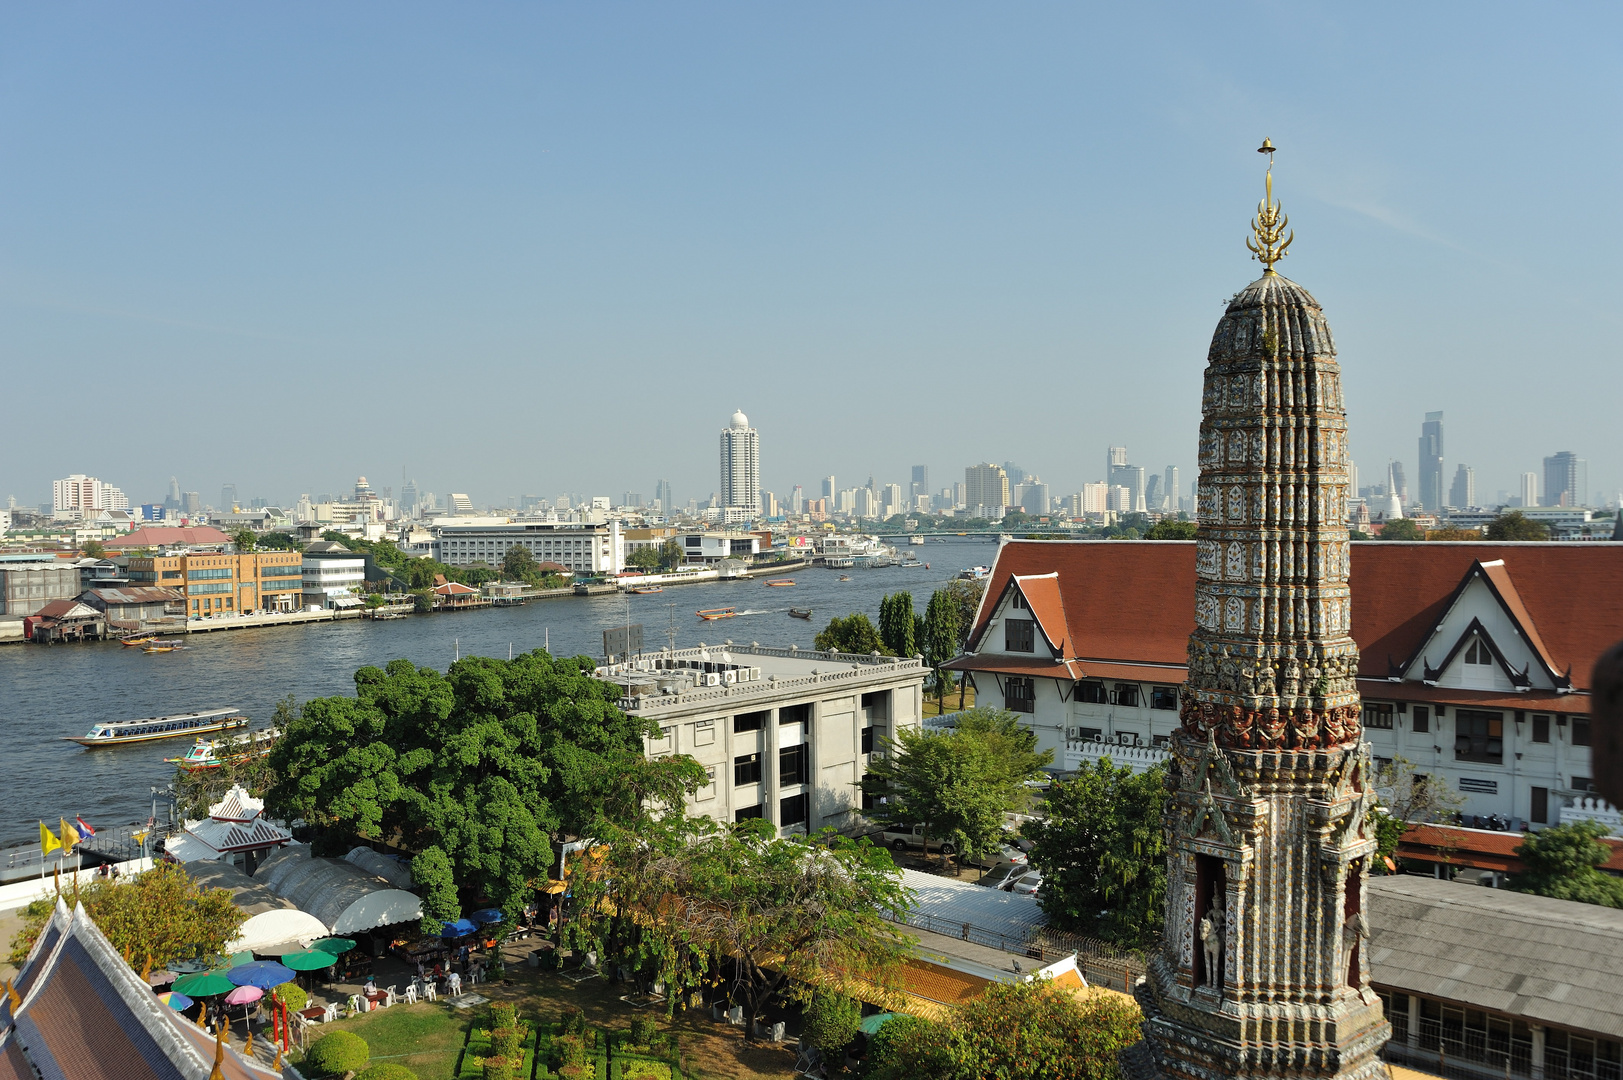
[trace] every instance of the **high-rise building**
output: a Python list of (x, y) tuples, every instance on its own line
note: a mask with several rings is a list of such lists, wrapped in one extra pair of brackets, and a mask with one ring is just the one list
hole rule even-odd
[(168, 493), (164, 505), (166, 510), (180, 511), (183, 505), (181, 493), (177, 477), (171, 476), (169, 483)]
[(1081, 493), (1081, 512), (1086, 513), (1103, 513), (1108, 509), (1109, 485), (1103, 481), (1084, 483)]
[(1532, 507), (1540, 505), (1539, 497), (1538, 476), (1535, 472), (1526, 472), (1521, 475), (1520, 488), (1520, 500), (1519, 505), (1523, 507)]
[(858, 488), (848, 488), (837, 492), (835, 512), (843, 514), (849, 514), (853, 512), (856, 506)]
[(1182, 510), (1181, 500), (1182, 500), (1179, 469), (1175, 466), (1168, 465), (1165, 472), (1165, 494), (1168, 500), (1166, 508), (1168, 512), (1176, 513)]
[(740, 411), (734, 411), (728, 427), (721, 433), (721, 506), (741, 508), (755, 514), (761, 513), (760, 484), (759, 436), (755, 428), (750, 427), (746, 415)]
[(835, 475), (830, 475), (823, 478), (821, 485), (821, 498), (837, 498), (836, 479)]
[(805, 499), (802, 486), (797, 484), (793, 487), (790, 499), (789, 510), (791, 514), (798, 515), (805, 512)]
[(1476, 506), (1476, 498), (1474, 484), (1474, 469), (1461, 463), (1457, 468), (1451, 487), (1448, 501), (1450, 506), (1456, 509), (1472, 508)]
[(52, 511), (58, 515), (92, 515), (104, 510), (125, 510), (131, 507), (127, 496), (117, 487), (85, 474), (75, 474), (53, 482)]
[(1389, 463), (1388, 484), (1388, 494), (1395, 494), (1402, 506), (1406, 508), (1412, 505), (1409, 490), (1402, 462), (1393, 460)]
[(911, 481), (908, 494), (911, 501), (921, 494), (928, 495), (930, 490), (928, 479), (928, 465), (914, 465), (911, 469)]
[(223, 484), (221, 491), (221, 499), (219, 509), (223, 512), (234, 512), (240, 503), (236, 484)]
[(884, 485), (881, 494), (881, 510), (883, 516), (889, 517), (899, 513), (905, 513), (908, 509), (908, 504), (904, 502), (904, 498), (901, 485), (892, 483)]
[(1128, 463), (1127, 449), (1123, 447), (1108, 447), (1107, 454), (1106, 476), (1108, 477), (1111, 469), (1120, 466), (1124, 466)]
[[(1231, 300), (1212, 340), (1205, 372), (1194, 622), (1179, 730), (1174, 733), (1165, 829), (1168, 841), (1165, 933), (1143, 985), (1146, 1042), (1126, 1074), (1186, 1079), (1376, 1080), (1390, 1075), (1378, 1054), (1392, 1033), (1371, 976), (1365, 881), (1379, 842), (1368, 816), (1377, 803), (1371, 752), (1362, 737), (1357, 648), (1350, 633), (1349, 546), (1342, 508), (1346, 505), (1346, 425), (1334, 348), (1321, 307), (1307, 291), (1273, 271), (1287, 225), (1271, 196), (1271, 174), (1250, 245), (1267, 270)], [(1245, 451), (1286, 425), (1319, 454), (1257, 460)], [(1243, 406), (1210, 389), (1238, 384), (1256, 388)], [(1292, 550), (1317, 553), (1303, 563), (1269, 555)], [(1321, 386), (1322, 393), (1292, 399), (1290, 387)]]
[(654, 489), (654, 498), (656, 507), (665, 514), (674, 513), (675, 505), (672, 487), (668, 479), (661, 479), (656, 482)]
[(1436, 513), (1444, 504), (1444, 461), (1443, 412), (1426, 412), (1418, 447), (1419, 496), (1421, 504), (1428, 513)]
[(202, 506), (199, 492), (189, 491), (182, 494), (182, 509), (185, 514), (194, 516), (201, 513)]
[(1161, 474), (1150, 474), (1146, 482), (1145, 495), (1145, 508), (1149, 511), (1161, 511), (1163, 507), (1163, 496), (1161, 490)]
[(1108, 449), (1106, 482), (1111, 486), (1123, 486), (1128, 488), (1130, 493), (1128, 512), (1135, 511), (1142, 512), (1149, 508), (1145, 505), (1146, 471), (1143, 467), (1130, 465), (1127, 461), (1127, 450), (1123, 447), (1112, 447)]
[(415, 515), (419, 498), (419, 493), (414, 480), (406, 478), (403, 470), (403, 484), (401, 489), (400, 510), (402, 516), (410, 517)]
[(857, 517), (867, 519), (878, 518), (880, 509), (878, 498), (873, 488), (865, 486), (854, 490), (854, 513)]
[(1028, 474), (1022, 467), (1011, 461), (1004, 463), (1003, 468), (1011, 489), (1027, 480)]
[(1587, 500), (1587, 460), (1578, 457), (1570, 451), (1563, 451), (1543, 459), (1544, 473), (1542, 505), (1555, 506), (1583, 506)]
[(1040, 516), (1049, 513), (1049, 486), (1034, 475), (1028, 477), (1019, 487), (1014, 502), (1027, 514)]
[(972, 515), (984, 515), (1001, 516), (1002, 509), (1010, 504), (1010, 486), (1006, 470), (994, 464), (984, 463), (965, 468), (965, 506)]

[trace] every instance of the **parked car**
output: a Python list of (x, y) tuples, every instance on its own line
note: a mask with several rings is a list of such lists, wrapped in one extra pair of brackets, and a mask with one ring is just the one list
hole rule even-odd
[(910, 829), (898, 827), (887, 827), (882, 834), (883, 843), (898, 852), (914, 849), (936, 852), (949, 856), (956, 855), (956, 846), (949, 841), (943, 841), (930, 837), (927, 850), (922, 826), (915, 826)]
[(1041, 888), (1043, 877), (1040, 872), (1032, 871), (1015, 880), (1010, 886), (1009, 891), (1018, 894), (1035, 896)]
[(1029, 867), (1022, 862), (1003, 861), (996, 864), (975, 883), (984, 886), (1006, 890), (1019, 878), (1030, 873)]

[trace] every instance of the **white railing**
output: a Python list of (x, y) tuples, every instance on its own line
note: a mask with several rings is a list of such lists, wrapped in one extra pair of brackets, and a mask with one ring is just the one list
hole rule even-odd
[[(676, 694), (652, 693), (621, 697), (619, 707), (626, 711), (644, 711), (714, 700), (780, 693), (834, 682), (866, 680), (902, 672), (924, 672), (922, 661), (916, 658), (883, 657), (870, 655), (752, 645), (724, 645), (712, 650), (692, 649), (656, 654), (646, 659), (662, 658), (716, 661), (724, 651), (736, 658), (746, 656), (769, 656), (815, 661), (838, 666), (831, 670), (801, 676), (777, 677), (766, 676), (730, 685), (681, 690)], [(662, 671), (644, 669), (636, 662), (599, 669), (602, 675), (635, 674), (657, 677)], [(677, 675), (693, 669), (674, 669), (668, 673)]]
[(1069, 740), (1066, 744), (1066, 769), (1075, 769), (1083, 764), (1109, 758), (1114, 764), (1129, 766), (1136, 772), (1143, 772), (1170, 759), (1171, 751), (1161, 747), (1103, 742), (1091, 740)]
[(1560, 820), (1562, 824), (1584, 820), (1596, 821), (1605, 826), (1612, 835), (1623, 836), (1623, 812), (1605, 800), (1597, 797), (1580, 797), (1570, 806), (1560, 808)]

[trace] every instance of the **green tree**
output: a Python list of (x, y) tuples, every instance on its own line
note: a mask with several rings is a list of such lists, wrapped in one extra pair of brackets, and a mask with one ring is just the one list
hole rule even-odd
[(513, 543), (504, 555), (501, 570), (503, 579), (511, 581), (530, 582), (539, 576), (536, 562), (530, 550), (522, 544)]
[(287, 532), (274, 531), (265, 533), (257, 538), (258, 548), (268, 550), (302, 551), (303, 545)]
[(310, 1046), (301, 1063), (301, 1071), (317, 1077), (337, 1077), (350, 1076), (366, 1067), (370, 1054), (370, 1047), (362, 1037), (347, 1031), (334, 1031), (320, 1037)]
[(434, 594), (431, 588), (414, 588), (411, 592), (414, 613), (428, 613), (433, 611)]
[(269, 756), (276, 779), (266, 799), (270, 814), (307, 821), (318, 833), (323, 850), (344, 850), (357, 839), (387, 839), (415, 853), (438, 847), (447, 857), (462, 897), (488, 896), (512, 918), (529, 898), (532, 881), (548, 876), (555, 839), (583, 835), (598, 821), (643, 822), (674, 806), (706, 779), (702, 769), (686, 756), (649, 760), (643, 742), (658, 726), (618, 710), (619, 688), (593, 677), (591, 658), (556, 659), (539, 650), (508, 661), (473, 656), (454, 663), (445, 675), (401, 660), (356, 671), (356, 696), (319, 698), (305, 703)]
[(444, 925), (461, 917), (461, 908), (456, 886), (455, 873), (450, 860), (441, 846), (431, 845), (416, 854), (412, 860), (412, 880), (422, 889), (423, 911), (421, 927), (423, 934), (433, 937), (440, 934)]
[(854, 1040), (860, 1028), (862, 1007), (854, 999), (833, 991), (818, 989), (813, 992), (806, 1004), (801, 1038), (821, 1051), (826, 1062), (837, 1067), (843, 1060), (845, 1047)]
[(1084, 764), (1074, 778), (1056, 783), (1047, 796), (1045, 817), (1026, 824), (1022, 833), (1034, 844), (1029, 860), (1044, 876), (1039, 902), (1052, 924), (1131, 947), (1147, 945), (1161, 932), (1166, 890), (1165, 846), (1162, 828), (1163, 808), (1167, 797), (1165, 766), (1159, 766), (1139, 775), (1106, 759)]
[(230, 534), (231, 541), (239, 553), (253, 553), (257, 547), (257, 536), (252, 530), (244, 525), (233, 530)]
[(911, 592), (904, 591), (894, 594), (888, 594), (881, 600), (879, 632), (885, 651), (889, 656), (910, 657), (917, 655), (915, 636), (915, 616)]
[(572, 875), (576, 914), (564, 931), (567, 945), (591, 949), (637, 970), (654, 970), (672, 991), (671, 1008), (682, 991), (726, 971), (730, 976), (729, 996), (755, 1021), (773, 1000), (784, 996), (804, 999), (838, 979), (853, 978), (890, 986), (913, 941), (882, 915), (912, 903), (888, 852), (865, 839), (853, 840), (828, 830), (811, 836), (774, 837), (775, 827), (758, 819), (732, 826), (674, 813), (628, 832), (607, 825), (592, 834), (607, 842)]
[(1549, 531), (1546, 525), (1528, 518), (1520, 510), (1511, 510), (1499, 514), (1487, 527), (1486, 538), (1491, 541), (1544, 541), (1549, 539)]
[(942, 667), (959, 653), (960, 632), (958, 611), (946, 590), (938, 589), (933, 592), (926, 611), (921, 642), (926, 663), (934, 670), (937, 695), (943, 712), (946, 692), (949, 688), (950, 677)]
[(661, 563), (659, 552), (652, 547), (640, 547), (629, 555), (626, 561), (628, 565), (650, 572), (657, 570)]
[(89, 558), (102, 559), (106, 557), (106, 551), (102, 542), (98, 540), (86, 540), (80, 547), (80, 553), (85, 557)]
[(816, 649), (861, 654), (879, 653), (890, 656), (879, 632), (865, 614), (858, 612), (843, 618), (834, 616), (825, 629), (816, 636), (814, 642)]
[(1036, 752), (1036, 735), (1011, 712), (979, 708), (958, 715), (956, 727), (938, 731), (901, 728), (895, 740), (887, 740), (885, 757), (873, 760), (859, 786), (876, 804), (867, 814), (880, 822), (908, 827), (920, 826), (928, 840), (939, 841), (973, 861), (994, 852), (1004, 833), (1004, 813), (1027, 809), (1026, 781), (1038, 777), (1053, 758), (1053, 751)]
[(1426, 536), (1411, 518), (1398, 518), (1385, 523), (1377, 538), (1381, 540), (1391, 540), (1414, 541), (1423, 540)]
[(662, 570), (671, 571), (682, 565), (685, 558), (685, 552), (683, 546), (674, 539), (669, 539), (659, 549), (660, 560), (659, 565)]
[(904, 1014), (889, 1019), (870, 1040), (862, 1072), (863, 1080), (917, 1080), (927, 1077), (937, 1080), (950, 1080), (954, 1075), (949, 1024)]
[[(162, 863), (130, 879), (111, 881), (98, 880), (79, 891), (78, 898), (95, 924), (117, 950), (130, 956), (138, 968), (149, 957), (158, 968), (172, 961), (219, 954), (236, 934), (248, 915), (233, 903), (229, 890), (202, 888), (176, 864)], [(22, 964), (55, 907), (55, 899), (34, 902), (25, 909), (23, 925), (11, 942), (11, 964)]]
[(1198, 530), (1197, 522), (1164, 518), (1145, 531), (1144, 540), (1196, 540)]
[(1598, 868), (1610, 859), (1613, 850), (1601, 839), (1607, 835), (1606, 826), (1594, 821), (1584, 820), (1527, 834), (1514, 852), (1522, 861), (1524, 869), (1510, 877), (1509, 887), (1517, 891), (1613, 908), (1623, 908), (1623, 880), (1604, 873)]

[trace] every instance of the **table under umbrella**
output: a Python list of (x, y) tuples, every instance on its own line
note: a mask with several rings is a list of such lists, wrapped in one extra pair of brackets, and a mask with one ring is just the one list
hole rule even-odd
[(244, 1017), (245, 1027), (250, 1026), (248, 1006), (258, 1002), (265, 992), (257, 986), (249, 985), (239, 985), (225, 996), (224, 1001), (229, 1006), (240, 1005), (244, 1007)]

